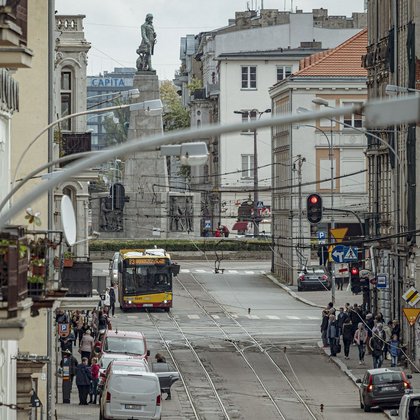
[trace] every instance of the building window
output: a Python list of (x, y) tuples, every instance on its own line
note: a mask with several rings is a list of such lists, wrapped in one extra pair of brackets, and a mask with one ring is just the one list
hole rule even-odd
[[(72, 85), (72, 75), (70, 71), (63, 71), (61, 74), (61, 117), (64, 117), (68, 115), (72, 114), (72, 91), (71, 93)], [(62, 130), (71, 131), (71, 118), (62, 122), (61, 125)]]
[(242, 178), (252, 178), (253, 176), (254, 162), (254, 155), (241, 155), (242, 163)]
[[(343, 118), (343, 123), (346, 125), (357, 128), (362, 128), (363, 126), (363, 115), (359, 114), (345, 114)], [(353, 105), (358, 106), (362, 104), (362, 102), (345, 102), (344, 101), (343, 106), (349, 106)]]
[[(243, 110), (242, 113), (242, 123), (247, 123), (255, 120), (256, 118), (257, 112), (254, 110)], [(241, 133), (251, 133), (254, 131), (250, 129), (245, 129), (241, 131), (243, 132)]]
[(256, 66), (243, 66), (241, 67), (242, 77), (242, 86), (241, 84), (242, 89), (256, 89)]
[(290, 66), (277, 66), (277, 81), (280, 81), (285, 79), (291, 75), (292, 71), (292, 67)]

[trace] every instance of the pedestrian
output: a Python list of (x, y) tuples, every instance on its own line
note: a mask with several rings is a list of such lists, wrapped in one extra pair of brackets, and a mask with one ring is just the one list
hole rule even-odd
[(222, 228), (222, 230), (224, 237), (228, 238), (230, 233), (229, 228), (228, 230), (227, 226), (223, 225)]
[(350, 315), (351, 307), (350, 303), (346, 303), (345, 306), (345, 312), (349, 317)]
[(336, 308), (335, 310), (334, 306), (332, 302), (329, 302), (326, 309), (327, 309), (330, 314), (334, 314), (335, 316)]
[(383, 324), (383, 330), (385, 334), (385, 343), (386, 341), (384, 348), (384, 360), (390, 360), (391, 358), (390, 354), (389, 353), (389, 342), (391, 341), (392, 337), (391, 331), (392, 327), (392, 323), (390, 320), (387, 324)]
[(67, 349), (62, 352), (62, 359), (60, 362), (60, 366), (62, 370), (62, 392), (63, 404), (70, 404), (71, 392), (73, 383), (73, 379), (76, 374), (76, 371), (78, 363), (76, 359), (72, 354), (70, 350)]
[(76, 344), (77, 338), (79, 341), (79, 347), (84, 333), (83, 328), (85, 321), (85, 320), (84, 316), (80, 313), (78, 313), (77, 316), (76, 320), (76, 324), (77, 336), (75, 333), (75, 346)]
[(353, 341), (354, 337), (352, 329), (352, 324), (351, 319), (348, 317), (344, 320), (342, 332), (343, 339), (344, 351), (345, 359), (349, 360), (349, 353), (351, 344)]
[(329, 316), (329, 311), (326, 309), (322, 311), (322, 319), (320, 328), (321, 332), (321, 336), (323, 344), (323, 347), (328, 347), (328, 340), (327, 335)]
[(344, 281), (343, 277), (339, 276), (340, 277), (336, 277), (336, 280), (337, 290), (343, 290), (343, 287)]
[(91, 319), (90, 326), (93, 336), (95, 339), (98, 335), (98, 312), (96, 308), (93, 308), (91, 315)]
[[(384, 340), (376, 332), (371, 338), (369, 342), (369, 348), (370, 346), (373, 362), (373, 368), (375, 369), (377, 368), (381, 368), (383, 360)], [(382, 324), (380, 324), (381, 326), (382, 328)], [(379, 329), (378, 332), (379, 334)]]
[(82, 362), (77, 366), (76, 373), (76, 384), (78, 388), (79, 396), (79, 405), (88, 405), (87, 398), (89, 392), (91, 380), (92, 378), (90, 369), (88, 365), (88, 360), (86, 357), (82, 357)]
[(359, 352), (359, 364), (364, 364), (365, 348), (368, 339), (368, 335), (363, 323), (359, 321), (358, 327), (354, 335), (354, 340), (358, 346)]
[(92, 376), (90, 390), (89, 394), (90, 398), (89, 403), (94, 404), (98, 403), (97, 402), (97, 394), (99, 378), (99, 370), (100, 368), (98, 363), (98, 359), (95, 357), (93, 357), (91, 363), (91, 378)]
[(60, 337), (60, 343), (61, 351), (63, 352), (67, 350), (69, 350), (71, 354), (72, 353), (73, 347), (74, 338), (74, 334), (72, 332), (66, 337)]
[(327, 336), (330, 348), (330, 356), (331, 356), (335, 357), (339, 351), (339, 330), (336, 318), (334, 314), (330, 314), (329, 317), (328, 327), (327, 332)]
[(339, 336), (343, 335), (342, 334), (343, 325), (345, 321), (348, 317), (347, 313), (345, 312), (343, 307), (339, 307), (339, 312), (337, 316), (337, 322), (339, 330)]
[(374, 319), (372, 313), (367, 313), (366, 315), (365, 324), (368, 336), (367, 346), (368, 350), (368, 353), (371, 354), (371, 347), (369, 346), (369, 342), (372, 336), (373, 332), (374, 324), (375, 326)]
[(79, 353), (81, 354), (81, 357), (90, 360), (92, 352), (93, 352), (94, 348), (94, 340), (92, 336), (91, 335), (91, 331), (87, 329), (82, 338), (79, 349)]
[(221, 233), (220, 229), (219, 228), (215, 230), (214, 237), (220, 237), (222, 236)]
[(110, 303), (110, 307), (111, 315), (114, 316), (115, 312), (115, 303), (116, 299), (115, 290), (115, 285), (113, 284), (111, 288), (109, 290)]
[[(156, 362), (159, 363), (166, 363), (166, 360), (164, 356), (159, 353), (158, 352), (155, 356)], [(171, 392), (169, 387), (166, 392), (167, 392), (167, 395), (166, 400), (171, 400)]]
[(400, 343), (397, 335), (393, 334), (392, 338), (389, 344), (389, 351), (391, 355), (391, 367), (397, 367), (398, 363), (398, 359), (400, 352)]
[(395, 318), (392, 322), (392, 328), (391, 332), (392, 336), (396, 334), (398, 341), (400, 337), (400, 328), (399, 321), (396, 319)]
[(59, 308), (58, 307), (56, 314), (56, 322), (59, 324), (63, 324), (68, 323), (68, 316), (63, 309)]
[(103, 306), (105, 310), (109, 311), (110, 303), (110, 299), (109, 288), (106, 288), (103, 301)]
[(352, 322), (353, 334), (354, 335), (358, 327), (358, 325), (363, 319), (361, 315), (361, 310), (357, 303), (355, 303), (350, 311), (350, 317)]

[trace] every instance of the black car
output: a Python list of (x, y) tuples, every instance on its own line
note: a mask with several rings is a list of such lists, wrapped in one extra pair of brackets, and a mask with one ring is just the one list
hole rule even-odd
[(298, 287), (298, 291), (302, 291), (308, 289), (314, 289), (329, 290), (331, 287), (331, 276), (326, 267), (317, 265), (315, 266), (308, 266), (303, 268), (300, 273), (297, 281)]
[(405, 391), (411, 389), (411, 385), (408, 379), (410, 379), (412, 375), (407, 375), (402, 371), (394, 369), (383, 368), (367, 370), (362, 380), (358, 378), (357, 383), (361, 384), (359, 389), (360, 401), (360, 407), (364, 409), (365, 412), (369, 412), (372, 407), (391, 406), (398, 406)]

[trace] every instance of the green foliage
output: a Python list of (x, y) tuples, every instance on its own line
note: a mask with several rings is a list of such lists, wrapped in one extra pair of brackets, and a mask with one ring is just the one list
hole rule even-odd
[(44, 282), (44, 277), (40, 275), (30, 275), (32, 276), (27, 276), (27, 282), (30, 283), (34, 284), (38, 283), (43, 284)]
[(175, 87), (171, 81), (166, 80), (162, 82), (160, 89), (160, 95), (164, 108), (163, 121), (164, 131), (168, 131), (190, 127), (190, 118), (189, 111), (182, 104), (181, 99), (178, 94)]
[(152, 239), (150, 240), (100, 240), (90, 241), (90, 251), (111, 251), (116, 252), (121, 249), (137, 249), (152, 248), (156, 245), (157, 248), (162, 248), (169, 252), (176, 251), (252, 251), (271, 251), (271, 242), (259, 240), (250, 240), (248, 241), (231, 239), (221, 239), (223, 240), (213, 239), (181, 240), (175, 239)]
[[(105, 137), (107, 146), (110, 146), (123, 143), (127, 141), (128, 130), (129, 126), (129, 117), (130, 113), (129, 108), (124, 108), (122, 109), (117, 109), (113, 111), (114, 116), (106, 116), (103, 122), (103, 126), (106, 132), (106, 137)], [(115, 105), (119, 105), (121, 101), (115, 100)]]
[(193, 77), (190, 83), (186, 85), (188, 86), (187, 87), (190, 91), (192, 93), (197, 90), (202, 89), (203, 85), (201, 80), (194, 77)]

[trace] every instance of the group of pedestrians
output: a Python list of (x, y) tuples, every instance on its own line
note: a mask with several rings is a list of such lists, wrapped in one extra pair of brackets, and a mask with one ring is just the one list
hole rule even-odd
[(391, 359), (391, 367), (397, 366), (400, 353), (400, 326), (398, 320), (389, 321), (385, 324), (383, 316), (380, 312), (375, 316), (371, 313), (365, 313), (362, 308), (356, 303), (352, 306), (347, 302), (344, 307), (339, 307), (338, 314), (331, 301), (322, 312), (321, 331), (321, 336), (323, 343), (323, 347), (330, 347), (330, 355), (334, 357), (341, 351), (341, 338), (343, 343), (345, 359), (349, 359), (351, 344), (356, 345), (358, 349), (359, 364), (364, 364), (366, 352), (372, 356), (373, 368), (381, 368), (384, 360)]
[[(66, 325), (68, 329), (68, 334), (60, 337), (60, 343), (62, 358), (60, 364), (63, 382), (62, 386), (63, 392), (63, 403), (70, 403), (70, 396), (74, 380), (78, 389), (79, 399), (79, 405), (97, 404), (97, 390), (99, 379), (98, 349), (96, 348), (98, 335), (103, 331), (112, 328), (108, 313), (109, 307), (103, 305), (101, 311), (95, 308), (91, 311), (84, 311), (76, 310), (72, 312), (58, 309), (56, 313), (56, 322), (60, 325)], [(81, 362), (79, 363), (73, 355), (73, 348), (76, 347), (80, 356)]]

